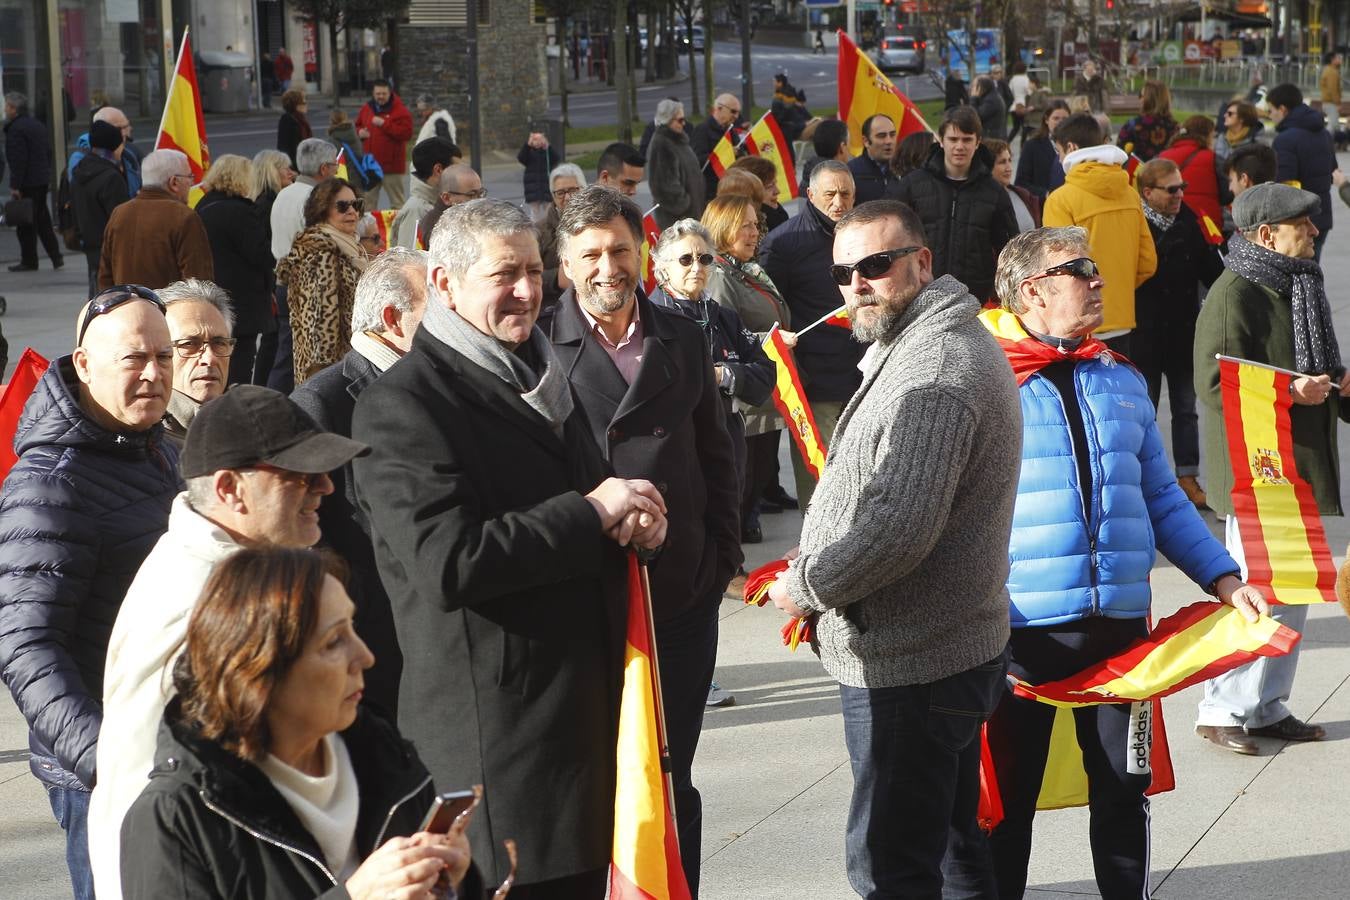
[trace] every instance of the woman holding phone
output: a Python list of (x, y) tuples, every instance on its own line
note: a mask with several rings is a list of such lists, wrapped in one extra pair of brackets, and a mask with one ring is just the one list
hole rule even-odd
[(482, 898), (484, 888), (472, 862), (463, 819), (441, 834), (418, 830), (435, 797), (431, 776), (394, 727), (360, 707), (364, 673), (374, 658), (352, 627), (353, 605), (335, 571), (338, 561), (310, 550), (262, 549), (240, 551), (217, 565), (189, 621), (185, 649), (173, 670), (177, 696), (166, 710), (149, 784), (127, 814), (121, 831), (123, 898), (329, 898), (422, 900), (447, 896), (447, 883), (459, 898)]

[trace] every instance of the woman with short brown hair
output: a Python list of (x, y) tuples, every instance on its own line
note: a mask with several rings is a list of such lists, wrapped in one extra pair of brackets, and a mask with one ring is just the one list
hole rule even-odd
[(293, 165), (296, 165), (296, 152), (300, 142), (313, 136), (312, 128), (307, 118), (307, 96), (303, 89), (293, 88), (284, 92), (281, 99), (284, 112), (278, 119), (277, 134), (277, 149), (287, 154)]
[(435, 796), (431, 778), (411, 747), (392, 726), (360, 707), (364, 672), (374, 659), (352, 627), (353, 605), (330, 558), (306, 549), (244, 549), (217, 564), (188, 622), (185, 647), (174, 668), (175, 697), (166, 709), (150, 783), (129, 811), (122, 826), (122, 889), (125, 900), (164, 897), (216, 898), (315, 897), (334, 891), (353, 900), (430, 897), (439, 880), (465, 897), (482, 897), (462, 823), (444, 835), (417, 831)]

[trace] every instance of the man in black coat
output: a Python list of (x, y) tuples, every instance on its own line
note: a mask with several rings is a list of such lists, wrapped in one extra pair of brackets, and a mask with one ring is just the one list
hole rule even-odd
[(854, 178), (856, 192), (855, 205), (885, 197), (888, 187), (898, 181), (891, 166), (891, 162), (897, 139), (897, 130), (895, 122), (883, 113), (870, 116), (862, 123), (863, 153), (848, 161), (848, 167)]
[(404, 662), (400, 694), (400, 731), (412, 740), (442, 789), (484, 783), (486, 798), (470, 832), (474, 857), (490, 883), (505, 877), (504, 837), (519, 841), (520, 874), (532, 897), (603, 898), (612, 840), (618, 711), (626, 616), (626, 564), (620, 545), (656, 548), (665, 540), (665, 504), (651, 483), (611, 478), (556, 356), (534, 323), (540, 310), (542, 260), (529, 216), (505, 201), (482, 198), (445, 211), (451, 224), (433, 235), (427, 307), (409, 352), (359, 396), (352, 422), (353, 438), (372, 442), (372, 453), (355, 464), (356, 494), (369, 521), (381, 577), (390, 597)]
[(12, 200), (27, 199), (32, 203), (32, 222), (16, 226), (21, 252), (20, 262), (9, 267), (10, 272), (37, 270), (38, 266), (37, 243), (39, 237), (55, 269), (63, 266), (63, 257), (54, 232), (47, 197), (52, 174), (51, 143), (46, 128), (28, 113), (28, 99), (19, 92), (8, 92), (4, 97), (5, 127), (5, 153), (8, 160)]
[(77, 228), (87, 261), (89, 296), (97, 294), (97, 279), (104, 231), (113, 209), (130, 199), (122, 164), (125, 151), (125, 143), (121, 131), (107, 122), (95, 122), (89, 131), (90, 151), (84, 154), (76, 165), (71, 185), (71, 193)]
[(980, 117), (972, 107), (962, 106), (947, 111), (939, 128), (939, 143), (931, 152), (924, 166), (906, 175), (890, 195), (910, 206), (921, 217), (933, 258), (934, 278), (949, 274), (957, 278), (982, 302), (994, 298), (994, 275), (997, 258), (1006, 242), (1019, 232), (1008, 192), (992, 177), (993, 157), (980, 143), (982, 132)]
[[(705, 198), (711, 198), (716, 196), (719, 177), (709, 161), (711, 153), (729, 129), (734, 127), (741, 113), (741, 102), (733, 94), (725, 93), (717, 97), (707, 118), (691, 129), (689, 138), (690, 146), (703, 169), (705, 185)], [(734, 130), (731, 137), (733, 145), (738, 141)]]
[(1273, 145), (1278, 161), (1276, 181), (1295, 183), (1318, 196), (1321, 203), (1320, 210), (1310, 216), (1319, 233), (1315, 238), (1315, 259), (1320, 261), (1320, 254), (1333, 223), (1331, 198), (1332, 172), (1338, 168), (1332, 134), (1326, 129), (1326, 115), (1305, 104), (1300, 88), (1293, 84), (1285, 83), (1272, 88), (1267, 95), (1267, 102), (1276, 132)]
[(558, 226), (560, 261), (574, 286), (562, 295), (545, 330), (574, 389), (579, 408), (593, 438), (619, 476), (653, 481), (669, 507), (670, 539), (651, 569), (655, 628), (675, 794), (677, 824), (683, 864), (693, 896), (697, 896), (701, 846), (701, 797), (692, 782), (691, 771), (716, 658), (718, 610), (721, 596), (742, 561), (739, 526), (739, 492), (733, 452), (707, 342), (697, 324), (681, 314), (656, 307), (638, 292), (641, 213), (632, 200), (595, 185), (570, 198)]
[(86, 837), (89, 797), (96, 780), (96, 750), (102, 718), (103, 681), (109, 636), (129, 584), (167, 525), (172, 500), (181, 489), (177, 452), (163, 437), (162, 419), (169, 397), (173, 349), (161, 302), (154, 294), (106, 292), (82, 312), (75, 351), (51, 364), (26, 404), (14, 440), (19, 458), (0, 491), (0, 672), (29, 728), (30, 769), (45, 787), (55, 816), (67, 835), (67, 863), (77, 900), (94, 897)]
[[(341, 361), (310, 377), (290, 397), (326, 431), (350, 437), (357, 400), (370, 385), (409, 351), (426, 306), (427, 253), (393, 246), (368, 264), (357, 285), (352, 318), (352, 348)], [(380, 579), (368, 519), (358, 503), (351, 463), (331, 473), (335, 491), (319, 507), (319, 521), (324, 544), (336, 550), (351, 567), (349, 590), (357, 609), (353, 624), (376, 658), (374, 666), (366, 671), (364, 700), (391, 721), (397, 721), (399, 680), (404, 666), (387, 593)]]
[[(780, 291), (791, 313), (791, 321), (800, 329), (830, 314), (845, 304), (839, 287), (829, 275), (833, 259), (834, 224), (854, 207), (854, 181), (846, 164), (835, 160), (821, 160), (815, 168), (807, 192), (809, 202), (795, 216), (769, 233), (760, 247), (759, 262)], [(822, 323), (801, 337), (793, 352), (806, 396), (822, 440), (827, 446), (844, 406), (863, 381), (858, 366), (864, 351), (848, 329)], [(792, 458), (800, 507), (805, 509), (816, 485), (794, 444)]]

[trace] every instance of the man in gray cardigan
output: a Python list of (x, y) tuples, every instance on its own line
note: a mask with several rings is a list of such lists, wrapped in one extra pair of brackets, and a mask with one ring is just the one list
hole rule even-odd
[(943, 873), (948, 841), (982, 863), (989, 858), (976, 822), (981, 727), (1003, 691), (1008, 636), (1007, 550), (1019, 468), (1022, 424), (1015, 380), (991, 335), (977, 321), (980, 303), (950, 275), (935, 281), (921, 221), (905, 204), (883, 200), (857, 207), (836, 225), (831, 273), (843, 292), (858, 341), (874, 342), (863, 362), (864, 382), (845, 408), (834, 433), (824, 472), (805, 517), (799, 554), (769, 592), (776, 605), (792, 615), (818, 615), (815, 646), (827, 670), (840, 682), (845, 731), (855, 783), (846, 836), (848, 877), (856, 892), (868, 898), (939, 897), (945, 880), (955, 889), (990, 897), (996, 893), (987, 863)]

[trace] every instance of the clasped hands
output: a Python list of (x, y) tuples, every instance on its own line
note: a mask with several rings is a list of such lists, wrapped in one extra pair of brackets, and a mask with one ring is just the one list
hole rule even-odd
[(664, 543), (667, 529), (667, 507), (661, 494), (651, 482), (641, 479), (625, 479), (613, 477), (606, 479), (585, 497), (599, 515), (603, 532), (624, 548), (630, 544), (646, 550), (655, 550)]

